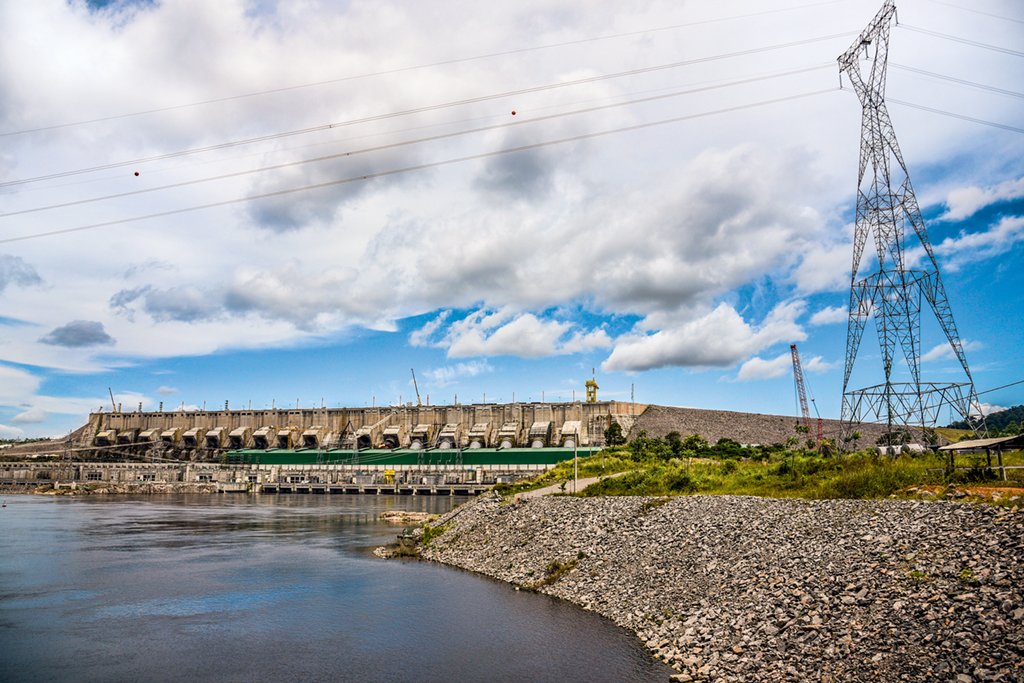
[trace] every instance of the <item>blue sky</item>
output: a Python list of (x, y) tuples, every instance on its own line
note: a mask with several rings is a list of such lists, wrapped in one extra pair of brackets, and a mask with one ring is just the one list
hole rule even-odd
[[(86, 3), (51, 0), (0, 7), (0, 134), (0, 438), (60, 434), (80, 425), (89, 411), (109, 406), (108, 386), (125, 408), (295, 405), (368, 405), (414, 400), (410, 367), (432, 403), (580, 398), (593, 367), (604, 397), (673, 405), (787, 414), (796, 413), (788, 344), (798, 343), (814, 403), (825, 417), (839, 416), (860, 113), (851, 90), (839, 90), (835, 61), (880, 6), (867, 0), (603, 3), (527, 2), (483, 8), (476, 3), (286, 3)], [(1024, 106), (1020, 92), (1024, 18), (1015, 2), (906, 0), (892, 38), (888, 95), (893, 118), (979, 391), (1024, 379), (1021, 256), (1024, 249)], [(927, 314), (923, 330), (924, 376), (939, 381), (958, 380), (956, 365)], [(880, 382), (877, 343), (868, 327), (854, 386)], [(981, 396), (989, 408), (1024, 403), (1024, 384)]]

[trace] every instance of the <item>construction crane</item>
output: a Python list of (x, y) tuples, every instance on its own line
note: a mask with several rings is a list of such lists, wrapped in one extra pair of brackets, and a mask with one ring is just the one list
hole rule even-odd
[[(790, 346), (796, 390), (800, 405), (803, 425), (806, 429), (808, 436), (811, 432), (811, 420), (804, 377), (800, 359), (796, 344), (791, 344)], [(820, 447), (823, 437), (823, 422), (819, 414), (817, 421), (817, 427), (816, 442)], [(817, 412), (816, 403), (815, 410)]]
[(412, 379), (414, 383), (414, 387), (416, 395), (417, 401), (417, 408), (422, 407), (422, 404), (419, 392), (415, 374), (414, 369), (411, 368)]

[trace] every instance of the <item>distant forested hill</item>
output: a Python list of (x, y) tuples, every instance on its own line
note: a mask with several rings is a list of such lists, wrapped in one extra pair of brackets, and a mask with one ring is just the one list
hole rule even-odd
[[(986, 416), (986, 424), (990, 434), (1001, 433), (1005, 435), (1015, 434), (1020, 432), (1021, 426), (1024, 422), (1024, 405), (1018, 405)], [(971, 429), (965, 420), (949, 424), (949, 428), (960, 429)]]

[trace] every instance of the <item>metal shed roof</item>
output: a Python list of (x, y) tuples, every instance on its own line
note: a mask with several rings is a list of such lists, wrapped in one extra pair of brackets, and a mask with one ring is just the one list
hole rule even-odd
[(940, 451), (979, 450), (999, 446), (1013, 448), (1024, 448), (1024, 435), (1017, 435), (1015, 436), (1003, 437), (962, 441), (946, 445), (939, 448)]

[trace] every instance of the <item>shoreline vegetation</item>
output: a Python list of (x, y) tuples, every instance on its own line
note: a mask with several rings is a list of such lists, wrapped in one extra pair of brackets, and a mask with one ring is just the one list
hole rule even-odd
[[(836, 456), (820, 454), (814, 450), (781, 446), (745, 448), (725, 438), (713, 446), (695, 435), (683, 440), (673, 438), (651, 439), (642, 434), (628, 444), (617, 446), (578, 460), (578, 477), (603, 477), (576, 495), (607, 496), (747, 495), (774, 498), (835, 499), (917, 498), (962, 500), (1011, 506), (1024, 506), (1024, 470), (1011, 470), (1009, 481), (998, 481), (994, 470), (988, 468), (984, 454), (960, 456), (960, 462), (969, 467), (948, 473), (945, 458), (929, 452), (896, 456), (881, 455), (872, 449)], [(570, 492), (575, 463), (567, 461), (534, 478), (494, 487), (499, 494), (509, 496), (567, 481)], [(1006, 465), (1024, 465), (1024, 452), (1016, 451), (1003, 454)]]

